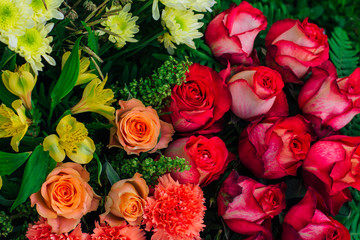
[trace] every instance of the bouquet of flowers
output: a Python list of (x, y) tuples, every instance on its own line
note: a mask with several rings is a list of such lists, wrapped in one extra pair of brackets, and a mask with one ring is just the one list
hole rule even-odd
[[(360, 77), (359, 58), (360, 44), (352, 42), (359, 37), (360, 27), (356, 12), (356, 2), (331, 0), (326, 6), (301, 0), (295, 7), (291, 1), (265, 1), (259, 2), (208, 0), (77, 0), (0, 0), (1, 79), (0, 87), (0, 239), (95, 239), (167, 240), (222, 239), (270, 240), (360, 239), (360, 212), (357, 205), (360, 201)], [(337, 25), (328, 19), (333, 16)]]

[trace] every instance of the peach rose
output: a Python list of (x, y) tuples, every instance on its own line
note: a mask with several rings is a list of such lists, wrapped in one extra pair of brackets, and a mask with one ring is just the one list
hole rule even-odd
[(113, 185), (107, 197), (106, 196), (105, 210), (106, 212), (100, 215), (100, 219), (101, 223), (106, 222), (112, 227), (122, 224), (125, 220), (131, 225), (140, 225), (143, 217), (143, 210), (145, 205), (145, 201), (149, 193), (149, 189), (147, 185), (145, 180), (141, 177), (142, 175), (136, 172), (132, 179), (124, 179), (117, 182)]
[(47, 177), (40, 190), (30, 196), (31, 204), (32, 208), (36, 203), (36, 208), (39, 215), (47, 219), (48, 223), (52, 228), (52, 232), (59, 234), (71, 231), (80, 223), (80, 218), (89, 212), (96, 210), (99, 204), (100, 197), (96, 195), (91, 187), (88, 183), (90, 179), (90, 175), (80, 164), (69, 162), (60, 165), (53, 170)]
[(151, 106), (145, 107), (143, 103), (135, 98), (128, 101), (119, 100), (120, 110), (116, 111), (115, 127), (110, 130), (110, 139), (109, 148), (114, 147), (122, 148), (129, 154), (138, 154), (142, 152), (148, 152), (152, 153), (159, 149), (166, 148), (171, 140), (174, 133), (174, 130), (171, 124), (161, 121), (156, 111)]

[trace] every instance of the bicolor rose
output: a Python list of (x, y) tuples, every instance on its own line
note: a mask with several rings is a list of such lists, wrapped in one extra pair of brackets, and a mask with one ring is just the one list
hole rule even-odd
[(163, 111), (171, 113), (163, 115), (164, 120), (171, 123), (176, 131), (182, 133), (188, 133), (195, 132), (201, 134), (220, 132), (222, 125), (218, 122), (230, 108), (231, 102), (231, 96), (226, 84), (216, 71), (208, 67), (195, 63), (190, 66), (189, 70), (186, 74), (186, 80), (182, 85), (173, 87), (170, 106)]
[(311, 186), (322, 196), (327, 208), (328, 212), (335, 216), (344, 202), (351, 200), (351, 196), (348, 187), (352, 187), (356, 189), (360, 190), (360, 137), (353, 137), (338, 135), (324, 138), (317, 142), (311, 147), (303, 164), (303, 175), (305, 183), (309, 186)]
[(230, 78), (228, 85), (232, 98), (231, 111), (237, 116), (242, 119), (251, 120), (266, 114), (277, 105), (285, 109), (281, 111), (287, 114), (288, 110), (286, 97), (282, 90), (284, 86), (281, 76), (278, 72), (266, 67), (261, 66), (257, 67), (251, 67), (237, 73)]
[(106, 222), (112, 227), (114, 227), (124, 223), (125, 219), (130, 225), (140, 225), (143, 218), (143, 211), (145, 204), (146, 199), (149, 193), (149, 189), (147, 185), (145, 180), (141, 176), (141, 174), (137, 173), (130, 179), (124, 179), (117, 182), (112, 185), (111, 189), (106, 198), (105, 207), (105, 213), (100, 215), (100, 222)]
[(360, 68), (357, 68), (350, 76), (342, 78), (337, 78), (336, 70), (334, 66), (331, 62), (327, 62), (319, 67), (313, 68), (311, 76), (301, 89), (298, 99), (299, 106), (303, 112), (304, 116), (314, 124), (316, 128), (320, 130), (325, 127), (330, 127), (334, 130), (338, 130), (342, 128), (350, 122), (354, 116), (360, 113)]
[(309, 188), (304, 198), (297, 204), (290, 209), (286, 215), (284, 219), (283, 225), (282, 240), (304, 240), (323, 239), (350, 240), (351, 238), (348, 229), (339, 222), (327, 216), (322, 212), (316, 208), (317, 202), (315, 191), (313, 189)]
[(68, 232), (74, 229), (79, 224), (82, 217), (89, 212), (96, 210), (99, 204), (100, 197), (96, 195), (91, 187), (88, 183), (90, 179), (90, 174), (80, 164), (68, 162), (56, 167), (47, 177), (40, 190), (30, 196), (31, 204), (33, 207), (36, 203), (36, 208), (39, 215), (47, 219), (48, 224), (52, 227), (52, 231), (59, 234)]
[(225, 170), (229, 161), (231, 160), (232, 156), (228, 151), (224, 142), (218, 137), (207, 138), (203, 136), (190, 136), (192, 137), (178, 139), (171, 143), (165, 152), (166, 156), (174, 157), (178, 156), (187, 160), (191, 166), (191, 170), (180, 172), (172, 172), (171, 176), (182, 184), (187, 183), (199, 184), (204, 186), (215, 180), (217, 180)]
[(308, 17), (303, 22), (291, 19), (286, 19), (275, 22), (270, 28), (265, 40), (265, 45), (267, 48), (266, 62), (267, 66), (275, 69), (281, 73), (285, 82), (303, 83), (301, 79), (307, 74), (310, 68), (318, 66), (325, 62), (329, 57), (329, 45), (324, 30), (319, 28), (317, 25), (308, 22)]
[(142, 152), (148, 152), (152, 153), (159, 149), (166, 148), (171, 140), (174, 133), (172, 125), (160, 120), (156, 111), (149, 106), (145, 107), (143, 103), (136, 99), (131, 99), (128, 101), (119, 100), (120, 110), (116, 110), (115, 126), (110, 129), (110, 140), (109, 147), (117, 147), (122, 148), (129, 154), (138, 154)]
[(230, 8), (216, 16), (209, 24), (205, 33), (205, 41), (210, 48), (214, 56), (220, 60), (225, 65), (228, 61), (233, 65), (241, 65), (239, 64), (251, 65), (258, 62), (256, 53), (253, 49), (254, 42), (256, 37), (261, 30), (265, 30), (267, 26), (267, 22), (266, 18), (261, 11), (252, 7), (248, 2), (244, 1), (237, 6), (234, 3)]
[(284, 118), (278, 118), (274, 117), (265, 119), (261, 121), (251, 123), (241, 134), (238, 149), (239, 158), (242, 164), (250, 170), (255, 176), (270, 179), (280, 178), (289, 175), (296, 176), (298, 167), (300, 167), (308, 152), (312, 138), (309, 123), (300, 115)]
[(266, 186), (250, 178), (243, 176), (239, 176), (236, 171), (232, 171), (222, 185), (217, 199), (218, 207), (218, 214), (223, 217), (224, 220), (228, 227), (235, 232), (246, 235), (255, 235), (259, 232), (263, 232), (266, 237), (265, 239), (271, 239), (271, 218), (272, 218), (282, 212), (285, 207), (285, 196), (284, 192), (286, 187), (284, 183)]

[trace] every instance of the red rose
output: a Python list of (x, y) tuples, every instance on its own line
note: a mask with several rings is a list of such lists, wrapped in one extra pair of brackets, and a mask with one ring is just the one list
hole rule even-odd
[(195, 63), (189, 67), (189, 70), (186, 74), (186, 82), (179, 86), (175, 86), (172, 91), (170, 106), (163, 111), (172, 113), (164, 115), (164, 120), (171, 123), (176, 131), (184, 133), (195, 132), (202, 134), (217, 132), (221, 130), (221, 126), (217, 123), (230, 108), (231, 102), (231, 98), (230, 93), (223, 79), (219, 76), (217, 72), (208, 67)]
[(301, 78), (305, 76), (311, 66), (312, 67), (319, 66), (329, 58), (329, 45), (323, 29), (320, 29), (317, 25), (308, 22), (308, 17), (302, 23), (298, 20), (288, 19), (277, 21), (270, 28), (265, 40), (265, 45), (268, 49), (266, 57), (266, 65), (277, 70), (282, 74), (285, 82), (302, 83)]
[(306, 158), (303, 164), (303, 174), (305, 183), (310, 186), (314, 187), (317, 192), (322, 196), (329, 211), (332, 215), (336, 215), (344, 202), (351, 200), (351, 197), (347, 188), (350, 186), (359, 190), (360, 190), (360, 137), (352, 137), (337, 135), (322, 139), (314, 144), (310, 149)]
[(285, 207), (285, 196), (284, 192), (286, 187), (284, 183), (266, 186), (250, 178), (238, 175), (237, 171), (232, 171), (222, 185), (217, 199), (218, 207), (218, 214), (223, 217), (225, 222), (231, 230), (240, 234), (249, 235), (254, 235), (261, 231), (266, 237), (265, 239), (271, 238), (271, 232), (269, 228), (270, 220), (281, 212)]
[(226, 65), (229, 60), (231, 64), (240, 64), (253, 65), (255, 56), (257, 60), (256, 54), (253, 51), (254, 40), (259, 32), (266, 29), (267, 25), (266, 18), (261, 11), (252, 7), (247, 1), (242, 1), (239, 6), (233, 5), (227, 10), (216, 16), (209, 24), (205, 33), (205, 40), (207, 44), (211, 48), (213, 55)]
[(316, 208), (317, 201), (315, 192), (313, 189), (309, 188), (304, 198), (297, 204), (290, 209), (286, 215), (284, 219), (283, 225), (282, 240), (305, 240), (322, 239), (351, 240), (350, 235), (348, 230), (342, 224), (335, 220), (330, 217), (327, 217), (326, 215)]
[(309, 125), (301, 115), (296, 115), (296, 116), (284, 118), (278, 118), (274, 117), (265, 119), (260, 122), (254, 122), (245, 129), (240, 136), (238, 151), (241, 163), (251, 171), (255, 176), (270, 179), (274, 179), (289, 175), (296, 176), (297, 168), (301, 166), (302, 162), (305, 158), (310, 146), (311, 138)]
[(328, 61), (320, 67), (313, 68), (312, 75), (302, 88), (299, 95), (298, 100), (299, 106), (303, 112), (304, 116), (314, 123), (317, 129), (320, 129), (320, 126), (329, 126), (334, 130), (338, 130), (348, 124), (354, 116), (360, 113), (360, 68), (357, 68), (350, 76), (343, 78), (337, 78), (336, 70), (333, 64)]
[(258, 67), (251, 67), (237, 73), (231, 77), (228, 83), (229, 88), (232, 98), (231, 111), (237, 116), (242, 119), (250, 120), (268, 113), (276, 104), (279, 100), (284, 102), (285, 110), (283, 112), (287, 113), (288, 109), (285, 95), (282, 90), (284, 83), (279, 73), (267, 67), (260, 66)]
[(182, 184), (188, 183), (199, 184), (204, 186), (215, 180), (216, 181), (225, 170), (232, 156), (228, 152), (225, 143), (218, 137), (207, 138), (203, 136), (190, 136), (192, 137), (178, 139), (171, 143), (165, 152), (165, 156), (175, 157), (177, 156), (185, 159), (190, 163), (191, 167), (190, 171), (176, 172), (171, 173), (171, 176)]

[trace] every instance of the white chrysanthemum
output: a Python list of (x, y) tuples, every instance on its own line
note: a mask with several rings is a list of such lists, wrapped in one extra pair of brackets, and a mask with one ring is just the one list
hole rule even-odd
[(41, 62), (41, 56), (51, 65), (56, 65), (55, 60), (49, 55), (52, 50), (50, 43), (53, 39), (51, 36), (46, 37), (52, 29), (54, 25), (53, 23), (46, 24), (48, 25), (39, 24), (32, 28), (26, 30), (23, 36), (18, 37), (18, 46), (15, 50), (20, 56), (24, 57), (26, 61), (30, 64), (35, 73), (38, 74), (38, 71), (41, 71), (43, 66), (44, 66)]
[(135, 24), (139, 17), (136, 16), (132, 17), (132, 14), (129, 12), (131, 8), (131, 4), (126, 4), (122, 9), (121, 6), (112, 6), (111, 9), (107, 9), (107, 13), (109, 11), (119, 10), (118, 14), (109, 16), (105, 22), (101, 23), (105, 28), (105, 30), (109, 31), (117, 35), (109, 35), (109, 41), (115, 43), (118, 48), (122, 47), (128, 42), (137, 42), (137, 40), (133, 38), (135, 34), (139, 32), (139, 26)]
[[(188, 9), (194, 10), (200, 12), (212, 11), (211, 8), (216, 2), (215, 0), (161, 0), (159, 1), (167, 7), (176, 9), (181, 10), (190, 10)], [(153, 19), (158, 20), (160, 16), (159, 14), (158, 1), (160, 0), (153, 0), (152, 11)]]
[(212, 11), (211, 7), (217, 2), (214, 0), (193, 0), (190, 6), (190, 8), (196, 11), (201, 12), (205, 12), (207, 11), (212, 12)]
[(31, 2), (31, 0), (0, 0), (0, 39), (3, 43), (8, 44), (10, 49), (16, 48), (17, 44), (17, 37), (23, 35), (26, 29), (34, 27), (34, 22), (31, 17), (33, 13), (32, 9), (29, 5)]
[[(44, 0), (44, 3), (43, 0), (32, 0), (31, 4), (30, 5), (32, 8), (34, 12), (33, 17), (34, 21), (38, 23), (43, 23), (53, 18), (58, 19), (62, 19), (65, 17), (64, 16), (61, 12), (57, 10), (63, 2), (65, 0)], [(45, 1), (45, 6), (44, 4)]]
[[(169, 36), (165, 36), (164, 43), (167, 41), (174, 41), (177, 45), (181, 44), (185, 44), (190, 47), (195, 49), (195, 44), (193, 40), (194, 39), (202, 37), (204, 35), (197, 30), (202, 27), (203, 23), (197, 21), (203, 18), (203, 14), (195, 14), (190, 10), (179, 10), (167, 7), (163, 10), (161, 18), (162, 20), (162, 25), (166, 27), (170, 31), (171, 39)], [(166, 44), (171, 47), (169, 43)]]

